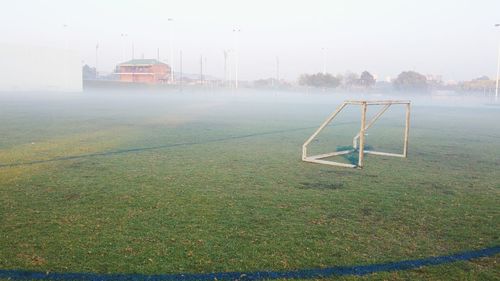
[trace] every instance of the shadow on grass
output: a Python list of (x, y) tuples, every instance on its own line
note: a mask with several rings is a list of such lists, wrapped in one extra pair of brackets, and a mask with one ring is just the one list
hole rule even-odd
[[(344, 182), (330, 182), (318, 181), (316, 182), (301, 182), (299, 188), (302, 189), (327, 189), (331, 190), (340, 189), (344, 187)], [(352, 146), (336, 146), (336, 151), (354, 150), (353, 152), (341, 156), (345, 159), (350, 163), (354, 165), (358, 165), (359, 155), (358, 150), (355, 151)], [(373, 149), (373, 147), (366, 144), (364, 149), (369, 150)], [(339, 171), (335, 171), (336, 173)]]
[(235, 136), (231, 136), (209, 140), (204, 141), (200, 141), (177, 143), (146, 147), (140, 147), (107, 151), (86, 154), (65, 156), (57, 157), (49, 159), (28, 161), (23, 162), (11, 163), (0, 164), (0, 168), (16, 167), (19, 166), (40, 164), (45, 163), (63, 161), (81, 159), (96, 157), (101, 156), (109, 156), (121, 154), (134, 153), (178, 147), (186, 146), (199, 145), (219, 142), (233, 140), (249, 138), (253, 137), (271, 135), (291, 132), (298, 131), (316, 128), (314, 127), (304, 127), (302, 128), (298, 128), (257, 133)]
[[(336, 151), (342, 151), (349, 150), (353, 150), (353, 152), (346, 154), (342, 155), (343, 158), (347, 160), (350, 164), (355, 165), (357, 165), (359, 160), (359, 151), (354, 149), (353, 146), (338, 146), (337, 148), (336, 146)], [(365, 145), (365, 150), (373, 150), (373, 146), (367, 145)], [(365, 157), (367, 156), (365, 153)]]
[(340, 182), (303, 182), (301, 183), (300, 184), (299, 189), (327, 189), (331, 190), (340, 189), (344, 187), (344, 183)]

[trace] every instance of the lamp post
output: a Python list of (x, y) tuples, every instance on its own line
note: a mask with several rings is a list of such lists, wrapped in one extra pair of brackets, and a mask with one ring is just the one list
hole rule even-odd
[(235, 85), (236, 90), (238, 87), (238, 79), (239, 57), (239, 33), (242, 31), (238, 28), (235, 28), (233, 29), (235, 44)]
[(280, 63), (279, 58), (280, 57), (276, 56), (276, 80), (279, 85), (280, 79)]
[(173, 85), (174, 81), (174, 69), (173, 58), (174, 54), (173, 49), (173, 18), (168, 18), (169, 26), (169, 34), (170, 40), (169, 44), (170, 48), (170, 69), (171, 73), (170, 77), (170, 81)]
[(223, 50), (224, 58), (224, 86), (226, 86), (228, 78), (227, 71), (227, 62), (228, 54), (228, 50)]
[(124, 62), (125, 60), (125, 37), (129, 36), (127, 35), (129, 34), (122, 33), (120, 34), (121, 40), (122, 54), (121, 61)]
[(182, 66), (183, 60), (182, 62), (183, 58), (182, 50), (180, 50), (180, 54), (179, 58), (180, 62), (180, 66), (179, 70), (180, 74), (179, 80), (180, 86), (180, 91), (182, 91), (183, 73)]
[(204, 83), (203, 72), (203, 55), (200, 55), (200, 84), (202, 87)]
[(227, 64), (228, 65), (227, 69), (227, 73), (226, 86), (230, 88), (232, 88), (233, 71), (232, 62), (232, 52), (235, 50), (227, 50), (226, 54)]
[(98, 51), (99, 45), (97, 42), (95, 52), (95, 68), (96, 80), (98, 77)]
[[(499, 88), (500, 70), (500, 40), (499, 42), (498, 50), (497, 67), (496, 83), (495, 98), (497, 100), (498, 100)], [(495, 24), (495, 27), (500, 27), (500, 24)]]

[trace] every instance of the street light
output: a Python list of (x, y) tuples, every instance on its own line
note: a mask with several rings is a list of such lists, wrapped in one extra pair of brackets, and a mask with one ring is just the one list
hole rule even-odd
[(129, 36), (127, 35), (129, 34), (121, 33), (121, 38), (122, 52), (122, 56), (121, 58), (122, 64), (125, 60), (125, 43), (124, 45), (125, 37)]
[(96, 80), (98, 77), (98, 53), (99, 43), (96, 44), (95, 55), (95, 68)]
[(170, 40), (169, 41), (170, 49), (170, 69), (171, 73), (170, 78), (171, 83), (173, 84), (174, 80), (174, 76), (173, 51), (173, 18), (168, 18), (169, 26), (169, 34)]
[(239, 33), (242, 31), (238, 28), (234, 28), (233, 31), (235, 43), (235, 83), (235, 87), (237, 90), (238, 86), (238, 77), (239, 59)]
[(228, 52), (227, 50), (223, 50), (224, 58), (224, 85), (227, 84), (227, 62)]
[[(498, 99), (499, 89), (500, 70), (500, 40), (499, 42), (498, 50), (497, 67), (496, 85), (495, 97), (496, 101)], [(500, 24), (495, 24), (495, 27), (500, 27)]]
[(182, 54), (182, 50), (180, 50), (180, 55), (179, 59), (180, 65), (179, 71), (180, 75), (179, 79), (180, 87), (180, 91), (182, 91), (183, 74), (182, 65), (183, 56)]
[(68, 26), (67, 24), (63, 24), (63, 26), (62, 26), (64, 31), (65, 43), (65, 48), (68, 49), (69, 49), (69, 35)]
[(279, 58), (280, 57), (276, 56), (276, 80), (278, 85), (280, 82), (280, 63)]

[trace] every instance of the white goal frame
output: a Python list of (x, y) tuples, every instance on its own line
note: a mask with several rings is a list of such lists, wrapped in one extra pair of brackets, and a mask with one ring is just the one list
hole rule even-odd
[[(410, 122), (410, 112), (411, 102), (407, 100), (382, 100), (378, 101), (356, 100), (347, 100), (342, 103), (321, 125), (306, 141), (302, 147), (302, 160), (306, 162), (352, 168), (362, 168), (364, 163), (364, 155), (369, 154), (396, 157), (407, 158), (408, 154), (408, 142)], [(361, 105), (361, 127), (359, 132), (353, 139), (353, 149), (333, 152), (310, 156), (307, 155), (307, 150), (308, 146), (320, 133), (347, 105)], [(377, 120), (384, 114), (391, 105), (406, 105), (403, 152), (401, 154), (397, 153), (391, 153), (369, 150), (365, 150), (365, 135), (367, 130), (372, 127)], [(353, 164), (348, 164), (323, 159), (325, 158), (348, 154), (356, 151), (358, 149), (359, 156), (357, 165)], [(366, 120), (366, 116), (368, 105), (384, 105), (367, 124)]]

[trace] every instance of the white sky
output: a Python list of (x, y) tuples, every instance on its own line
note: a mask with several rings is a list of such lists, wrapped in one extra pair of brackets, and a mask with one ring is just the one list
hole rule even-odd
[[(127, 59), (131, 57), (132, 43), (135, 47), (135, 57), (155, 58), (159, 47), (162, 60), (169, 62), (169, 18), (173, 18), (174, 44), (175, 53), (174, 68), (179, 66), (179, 49), (183, 51), (183, 72), (198, 73), (200, 55), (206, 57), (206, 74), (223, 77), (223, 49), (234, 49), (233, 27), (240, 27), (239, 43), (240, 79), (252, 79), (274, 77), (276, 69), (276, 56), (279, 56), (281, 77), (294, 80), (302, 73), (322, 72), (323, 66), (322, 48), (326, 48), (326, 67), (328, 72), (336, 73), (370, 71), (381, 80), (388, 76), (396, 76), (401, 70), (415, 70), (425, 74), (441, 74), (446, 79), (460, 80), (486, 75), (495, 76), (498, 45), (500, 38), (500, 29), (492, 26), (500, 21), (500, 0), (455, 1), (451, 0), (381, 0), (377, 1), (363, 0), (298, 1), (264, 0), (241, 1), (233, 0), (194, 1), (190, 0), (167, 1), (129, 0), (38, 0), (0, 0), (0, 42), (65, 47), (77, 50), (86, 64), (95, 65), (95, 45), (99, 42), (99, 71), (111, 72), (116, 64), (121, 61), (123, 49)], [(120, 37), (121, 32), (129, 35), (124, 40)]]

